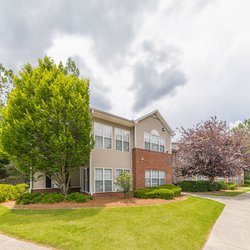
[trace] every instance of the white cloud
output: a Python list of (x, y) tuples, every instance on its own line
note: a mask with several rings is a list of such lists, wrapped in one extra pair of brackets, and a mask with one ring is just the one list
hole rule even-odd
[[(64, 61), (70, 56), (76, 59), (83, 75), (89, 76), (92, 81), (91, 91), (93, 104), (117, 114), (130, 118), (134, 118), (156, 109), (160, 110), (173, 128), (182, 126), (189, 127), (198, 122), (214, 115), (230, 123), (250, 117), (249, 104), (250, 82), (250, 73), (249, 69), (250, 61), (250, 17), (249, 12), (250, 4), (248, 0), (237, 1), (233, 0), (193, 0), (181, 1), (171, 0), (147, 1), (147, 5), (141, 0), (126, 1), (126, 4), (120, 5), (111, 0), (100, 5), (96, 2), (85, 5), (78, 1), (69, 5), (67, 1), (62, 1), (58, 10), (56, 3), (49, 10), (47, 1), (32, 2), (30, 9), (20, 4), (19, 12), (15, 14), (7, 1), (2, 6), (2, 13), (0, 17), (0, 32), (7, 34), (0, 42), (0, 59), (1, 63), (9, 65), (19, 65), (34, 60), (45, 53), (51, 56), (57, 61)], [(175, 84), (171, 80), (168, 84), (174, 86), (166, 91), (166, 75), (161, 73), (169, 69), (172, 74), (177, 67), (186, 80)], [(137, 66), (146, 62), (147, 67), (143, 67), (146, 73), (134, 74)], [(66, 12), (72, 13), (72, 20), (64, 19)], [(28, 13), (33, 13), (30, 20), (20, 13)], [(155, 82), (147, 82), (153, 72)], [(141, 109), (136, 111), (132, 108), (137, 104)], [(176, 51), (172, 57), (169, 47)], [(144, 87), (151, 91), (143, 91)], [(21, 31), (17, 32), (21, 26)], [(154, 87), (156, 81), (158, 85)]]

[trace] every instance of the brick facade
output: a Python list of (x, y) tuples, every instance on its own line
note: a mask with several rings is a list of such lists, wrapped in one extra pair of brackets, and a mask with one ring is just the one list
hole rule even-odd
[[(161, 170), (165, 171), (166, 177), (166, 183), (171, 184), (172, 184), (172, 177), (173, 179), (172, 172), (172, 156), (173, 155), (164, 153), (151, 151), (143, 149), (135, 148), (132, 151), (133, 171), (134, 185), (134, 189), (143, 188), (145, 187), (145, 170)], [(168, 160), (168, 164), (167, 166), (167, 162)]]

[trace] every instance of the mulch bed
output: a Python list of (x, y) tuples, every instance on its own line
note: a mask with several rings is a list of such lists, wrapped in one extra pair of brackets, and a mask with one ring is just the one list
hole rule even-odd
[(110, 196), (104, 197), (96, 197), (92, 200), (85, 203), (70, 203), (64, 202), (52, 204), (39, 204), (19, 205), (15, 205), (15, 201), (11, 201), (0, 204), (10, 209), (61, 209), (74, 208), (95, 207), (111, 207), (132, 206), (139, 206), (150, 205), (163, 204), (172, 203), (180, 201), (187, 199), (188, 196), (182, 196), (176, 197), (176, 198), (172, 200), (156, 199), (141, 199), (132, 197), (125, 199), (122, 197), (115, 197)]

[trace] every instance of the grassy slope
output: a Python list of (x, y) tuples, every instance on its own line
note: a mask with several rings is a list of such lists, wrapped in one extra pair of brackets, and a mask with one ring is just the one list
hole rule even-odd
[(227, 196), (234, 197), (239, 195), (250, 191), (250, 188), (241, 188), (237, 190), (234, 190), (220, 191), (216, 193), (212, 193), (212, 195), (217, 196)]
[(224, 208), (224, 205), (212, 200), (191, 197), (183, 201), (169, 204), (149, 206), (133, 207), (97, 208), (89, 208), (70, 210), (9, 210), (0, 206), (0, 231), (7, 234), (39, 243), (56, 247), (63, 249), (155, 249), (193, 249), (201, 249), (214, 223)]

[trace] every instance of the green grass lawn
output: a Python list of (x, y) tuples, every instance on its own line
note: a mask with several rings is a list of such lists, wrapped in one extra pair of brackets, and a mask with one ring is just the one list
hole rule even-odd
[(62, 249), (150, 249), (178, 249), (193, 250), (202, 248), (213, 225), (224, 208), (223, 204), (211, 200), (194, 197), (189, 197), (186, 200), (174, 203), (159, 205), (132, 207), (94, 208), (50, 210), (10, 210), (4, 207), (0, 206), (0, 231), (6, 234), (38, 243)]
[(216, 196), (227, 196), (234, 197), (247, 192), (250, 191), (250, 188), (244, 188), (246, 187), (235, 190), (232, 190), (222, 191), (211, 193), (211, 195)]

